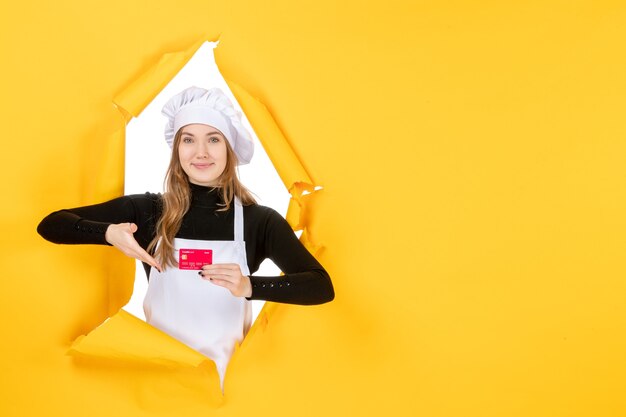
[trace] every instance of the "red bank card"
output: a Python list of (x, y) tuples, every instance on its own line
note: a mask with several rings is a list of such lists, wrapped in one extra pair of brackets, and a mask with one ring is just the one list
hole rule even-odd
[(212, 250), (196, 249), (179, 249), (179, 269), (184, 270), (200, 270), (202, 266), (212, 264)]

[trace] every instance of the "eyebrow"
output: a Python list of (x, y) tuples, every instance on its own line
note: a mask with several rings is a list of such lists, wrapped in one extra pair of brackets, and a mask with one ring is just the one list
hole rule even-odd
[[(213, 132), (208, 133), (204, 136), (210, 136), (216, 134), (222, 136), (224, 135), (220, 133), (222, 132), (217, 131), (213, 131)], [(182, 135), (186, 135), (194, 137), (196, 136), (192, 134), (192, 133), (184, 131), (181, 133), (181, 137)]]

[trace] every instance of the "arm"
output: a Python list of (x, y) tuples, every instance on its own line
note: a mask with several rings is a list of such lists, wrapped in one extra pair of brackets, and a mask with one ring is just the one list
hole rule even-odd
[(154, 232), (154, 228), (147, 220), (153, 218), (152, 214), (154, 208), (155, 196), (146, 193), (146, 195), (123, 196), (104, 203), (53, 212), (41, 221), (37, 228), (38, 233), (47, 240), (54, 243), (77, 244), (93, 244), (112, 245), (128, 256), (142, 261), (160, 270), (160, 266), (145, 250)]
[(137, 223), (137, 217), (135, 208), (130, 197), (123, 196), (100, 204), (60, 210), (52, 213), (45, 217), (38, 225), (37, 232), (45, 239), (51, 242), (61, 244), (94, 244), (109, 245), (105, 238), (106, 229), (112, 224), (125, 223)]
[(283, 272), (283, 276), (272, 277), (250, 276), (252, 287), (252, 295), (247, 299), (258, 299), (285, 303), (307, 305), (326, 303), (334, 299), (334, 289), (328, 273), (300, 242), (287, 222), (282, 216), (273, 210), (268, 210), (268, 217), (264, 237), (264, 243), (266, 254)]

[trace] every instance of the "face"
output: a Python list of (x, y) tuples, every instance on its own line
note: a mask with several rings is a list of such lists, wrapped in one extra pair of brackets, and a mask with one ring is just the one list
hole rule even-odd
[(227, 158), (226, 138), (214, 127), (202, 124), (191, 124), (183, 127), (178, 149), (179, 160), (183, 170), (188, 176), (191, 183), (204, 186), (214, 186), (218, 184), (218, 179), (225, 169)]

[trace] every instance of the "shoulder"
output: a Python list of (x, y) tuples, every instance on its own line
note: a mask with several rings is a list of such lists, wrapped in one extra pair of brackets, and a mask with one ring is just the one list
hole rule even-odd
[(244, 206), (244, 223), (249, 227), (257, 228), (261, 233), (284, 232), (293, 233), (293, 230), (284, 217), (274, 209), (270, 207), (257, 204), (253, 204), (248, 206)]
[(123, 197), (129, 204), (132, 204), (137, 211), (145, 213), (154, 213), (162, 210), (162, 194), (158, 193), (146, 192), (142, 194), (133, 194), (127, 195)]
[(136, 203), (141, 204), (151, 204), (160, 203), (162, 199), (162, 193), (156, 193), (146, 192), (142, 194), (133, 194), (127, 195), (124, 197)]
[(255, 203), (250, 205), (244, 206), (244, 216), (253, 218), (259, 220), (266, 220), (264, 221), (273, 220), (284, 220), (283, 216), (274, 209), (270, 207), (261, 205)]

